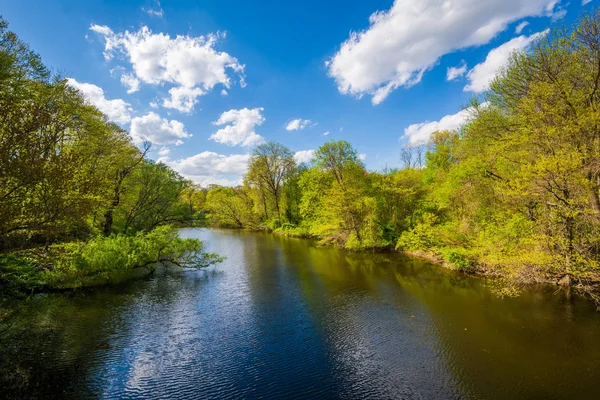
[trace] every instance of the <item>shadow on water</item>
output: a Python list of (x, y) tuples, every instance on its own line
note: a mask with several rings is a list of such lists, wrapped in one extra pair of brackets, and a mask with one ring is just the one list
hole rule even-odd
[(40, 296), (20, 305), (12, 327), (0, 335), (0, 398), (260, 398), (547, 398), (595, 398), (600, 377), (600, 316), (587, 301), (554, 294), (549, 289), (531, 290), (517, 298), (501, 299), (491, 293), (484, 280), (468, 278), (398, 254), (355, 254), (329, 248), (316, 248), (311, 241), (235, 231), (188, 229), (180, 234), (207, 240), (208, 249), (228, 257), (224, 264), (206, 271), (189, 271), (155, 277), (78, 294)]

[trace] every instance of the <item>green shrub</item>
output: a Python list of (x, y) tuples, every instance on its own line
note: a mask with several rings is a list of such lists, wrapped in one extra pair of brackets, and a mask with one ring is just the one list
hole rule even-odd
[(470, 257), (467, 251), (463, 249), (457, 248), (447, 248), (440, 250), (440, 252), (445, 261), (449, 263), (453, 269), (461, 271), (469, 271), (474, 267), (475, 263)]
[(271, 231), (274, 231), (283, 226), (280, 219), (279, 218), (275, 218), (270, 220), (266, 223), (267, 228)]
[(424, 213), (419, 223), (412, 229), (402, 233), (396, 245), (396, 249), (407, 250), (429, 250), (439, 245), (439, 234), (434, 225), (437, 219), (436, 215), (429, 213)]
[(110, 280), (117, 276), (139, 269), (153, 270), (157, 264), (182, 267), (201, 268), (220, 262), (222, 258), (214, 254), (204, 252), (204, 243), (196, 239), (187, 239), (179, 238), (176, 231), (170, 227), (162, 226), (148, 233), (139, 233), (129, 236), (121, 234), (108, 237), (98, 236), (86, 242), (80, 242), (70, 243), (50, 249), (53, 253), (52, 268), (43, 271), (42, 276), (51, 286), (71, 286), (75, 287), (82, 286), (100, 279)]
[(285, 236), (292, 237), (307, 238), (311, 237), (309, 230), (306, 226), (302, 225), (298, 226), (290, 223), (284, 223), (278, 228), (273, 231), (276, 233)]

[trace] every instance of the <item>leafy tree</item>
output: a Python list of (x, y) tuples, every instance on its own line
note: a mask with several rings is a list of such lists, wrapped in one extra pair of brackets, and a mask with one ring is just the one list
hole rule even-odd
[(122, 204), (118, 210), (122, 226), (121, 231), (125, 233), (143, 231), (148, 232), (159, 226), (175, 222), (183, 223), (187, 207), (179, 200), (186, 186), (186, 181), (178, 174), (162, 163), (155, 163), (147, 161), (139, 168), (135, 170), (126, 184), (126, 193)]
[(252, 206), (251, 201), (244, 191), (242, 187), (234, 188), (216, 186), (208, 191), (206, 198), (206, 204), (211, 217), (215, 223), (222, 226), (243, 228), (246, 227), (250, 228), (254, 227), (254, 219), (252, 215)]
[(270, 142), (256, 147), (249, 164), (248, 173), (246, 177), (249, 185), (254, 186), (261, 192), (262, 200), (265, 210), (265, 215), (268, 219), (266, 196), (271, 196), (274, 203), (275, 211), (278, 219), (281, 220), (282, 215), (281, 210), (282, 193), (285, 184), (295, 171), (296, 165), (292, 152), (284, 146), (275, 142)]

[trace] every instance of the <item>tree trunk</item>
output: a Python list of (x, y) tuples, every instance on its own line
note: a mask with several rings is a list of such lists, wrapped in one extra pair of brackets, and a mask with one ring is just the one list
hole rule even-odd
[(106, 236), (110, 235), (111, 231), (112, 231), (113, 217), (113, 211), (111, 207), (110, 209), (106, 211), (104, 215), (103, 230), (104, 235)]

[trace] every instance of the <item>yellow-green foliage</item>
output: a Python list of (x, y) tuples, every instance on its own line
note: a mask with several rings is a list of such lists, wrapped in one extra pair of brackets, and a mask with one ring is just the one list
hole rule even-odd
[(51, 268), (46, 270), (41, 274), (50, 286), (83, 286), (98, 278), (109, 280), (117, 274), (122, 274), (140, 268), (152, 270), (160, 263), (171, 266), (202, 268), (220, 261), (218, 256), (204, 252), (202, 242), (196, 239), (183, 239), (178, 237), (174, 229), (164, 226), (155, 229), (148, 233), (138, 233), (134, 235), (119, 234), (108, 237), (98, 236), (86, 242), (72, 242), (49, 250), (53, 254)]
[(405, 250), (428, 250), (441, 245), (439, 238), (440, 236), (438, 227), (434, 226), (438, 217), (431, 213), (424, 213), (421, 218), (421, 220), (414, 228), (402, 233), (396, 244), (396, 249)]
[[(402, 150), (404, 169), (368, 172), (350, 144), (342, 141), (324, 143), (315, 153), (313, 161), (308, 165), (294, 167), (288, 150), (272, 143), (254, 155), (244, 186), (229, 192), (228, 204), (215, 194), (223, 188), (216, 188), (213, 202), (207, 201), (217, 220), (242, 227), (248, 226), (250, 221), (283, 234), (309, 236), (349, 249), (359, 249), (396, 246), (399, 250), (427, 252), (457, 269), (484, 271), (514, 284), (555, 279), (567, 274), (586, 281), (600, 282), (600, 110), (600, 14), (583, 18), (573, 29), (558, 29), (539, 40), (524, 52), (515, 54), (493, 82), (489, 90), (470, 104), (468, 121), (459, 130), (433, 132), (424, 155), (424, 148)], [(282, 185), (273, 185), (269, 168), (267, 147), (286, 157), (272, 157), (274, 161), (287, 161)]]

